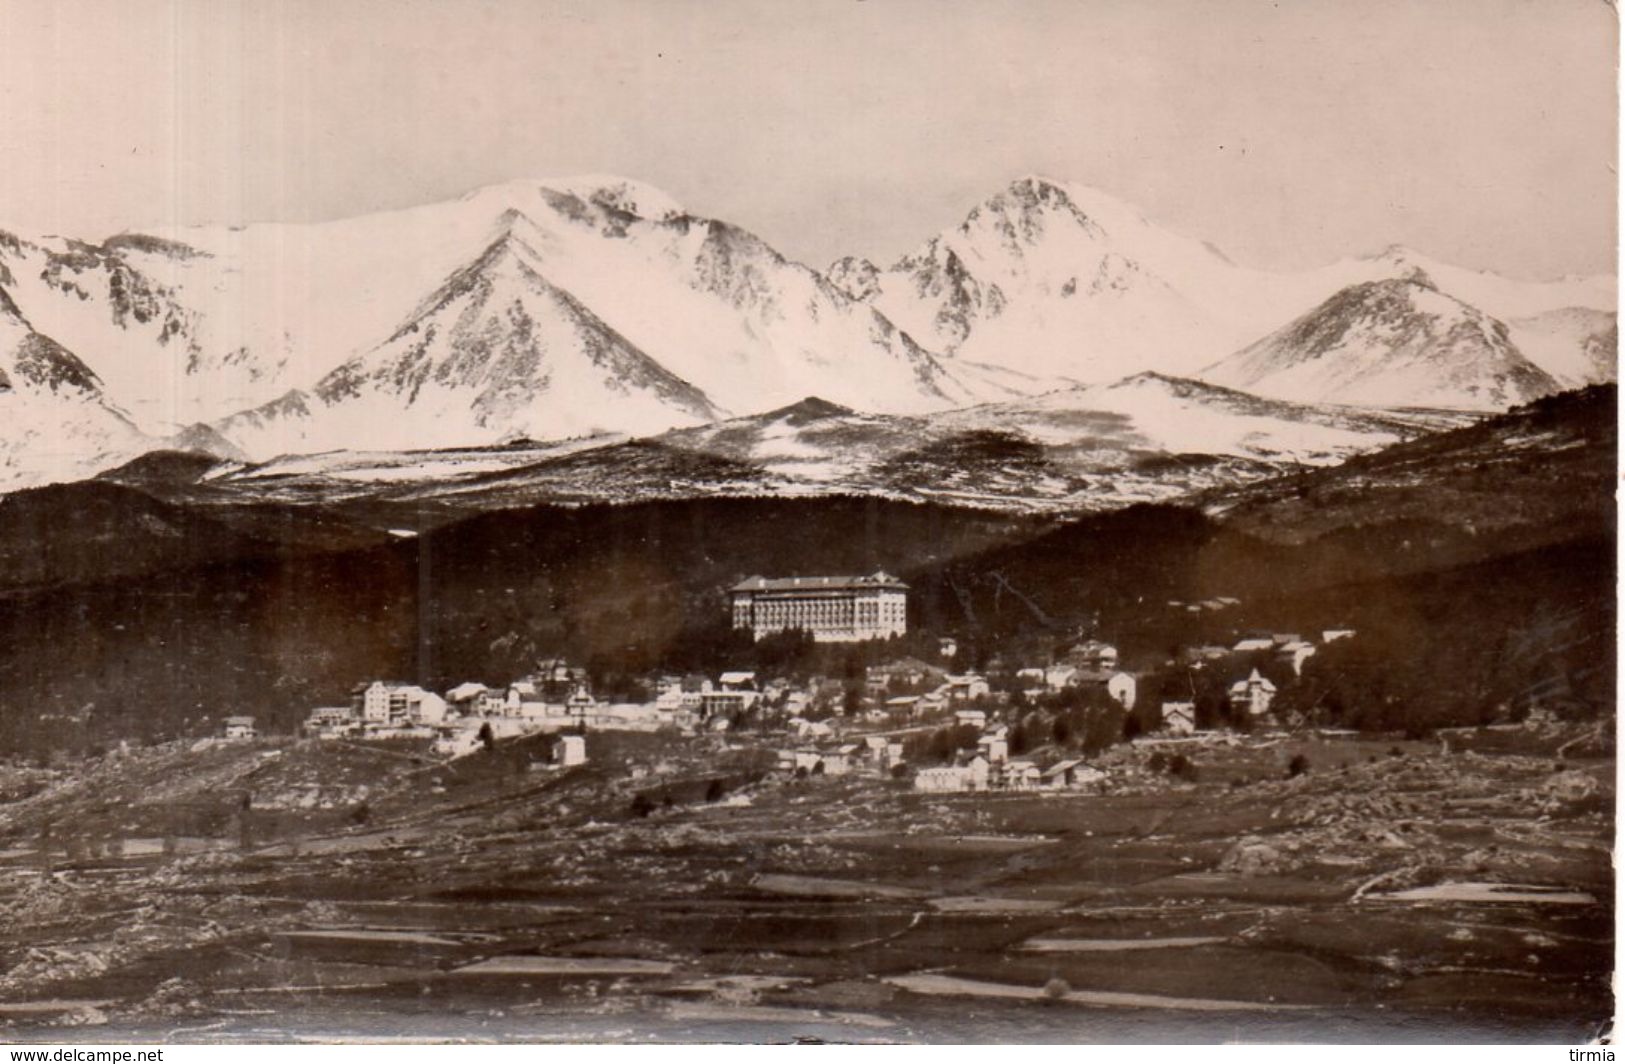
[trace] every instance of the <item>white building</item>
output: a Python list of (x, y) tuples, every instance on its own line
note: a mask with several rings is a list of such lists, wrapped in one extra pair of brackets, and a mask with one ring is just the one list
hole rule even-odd
[(1277, 659), (1288, 665), (1292, 669), (1294, 676), (1301, 676), (1304, 663), (1318, 651), (1315, 645), (1307, 641), (1298, 639), (1283, 644), (1277, 647), (1276, 652)]
[(359, 726), (356, 710), (348, 706), (318, 707), (312, 710), (304, 725), (305, 733), (309, 736), (322, 739), (336, 739), (351, 735)]
[(1112, 674), (1106, 682), (1107, 694), (1115, 700), (1126, 709), (1133, 710), (1137, 695), (1137, 682), (1134, 676), (1126, 672), (1119, 671)]
[(1078, 682), (1080, 673), (1077, 667), (1069, 665), (1053, 665), (1044, 671), (1044, 682), (1051, 691), (1059, 691)]
[(586, 741), (584, 737), (577, 735), (566, 735), (559, 738), (559, 749), (557, 755), (557, 762), (563, 767), (570, 767), (585, 764), (587, 760)]
[(1008, 761), (1008, 739), (1002, 734), (996, 735), (985, 735), (978, 740), (978, 752), (992, 765), (998, 765)]
[(438, 695), (415, 685), (389, 681), (374, 681), (359, 688), (356, 693), (360, 719), (370, 728), (397, 728), (418, 725), (437, 725), (445, 718), (446, 702)]
[(1042, 774), (1034, 762), (1019, 760), (1010, 762), (1004, 766), (1001, 779), (1004, 787), (1011, 790), (1022, 790), (1035, 789), (1041, 784)]
[(251, 716), (230, 716), (225, 718), (223, 734), (227, 740), (251, 740), (257, 737), (257, 731), (255, 725), (255, 718)]
[(1161, 706), (1162, 728), (1173, 735), (1189, 735), (1195, 731), (1196, 715), (1194, 702), (1186, 701), (1164, 701)]
[(1043, 771), (1040, 780), (1041, 785), (1046, 787), (1063, 788), (1097, 783), (1105, 779), (1105, 772), (1087, 765), (1080, 759), (1070, 759), (1058, 763)]
[(988, 697), (991, 691), (990, 685), (984, 676), (973, 674), (950, 675), (946, 678), (949, 697), (955, 700), (971, 700)]
[(1065, 656), (1068, 662), (1081, 668), (1093, 670), (1116, 669), (1118, 662), (1118, 649), (1111, 644), (1091, 639), (1072, 648)]
[(467, 682), (456, 686), (445, 693), (448, 714), (463, 717), (488, 717), (502, 715), (505, 701), (505, 692), (495, 690), (481, 683)]
[(937, 767), (922, 769), (915, 774), (914, 785), (916, 790), (928, 793), (959, 793), (987, 791), (989, 778), (989, 766), (984, 758), (976, 757), (966, 765)]
[(1237, 681), (1230, 687), (1229, 696), (1232, 707), (1245, 710), (1250, 716), (1258, 716), (1268, 712), (1276, 691), (1276, 686), (1255, 668), (1247, 679)]
[(907, 584), (882, 571), (866, 576), (836, 576), (775, 578), (751, 577), (729, 589), (734, 628), (749, 629), (755, 639), (787, 630), (806, 630), (817, 642), (848, 642), (904, 635), (907, 626), (906, 607)]

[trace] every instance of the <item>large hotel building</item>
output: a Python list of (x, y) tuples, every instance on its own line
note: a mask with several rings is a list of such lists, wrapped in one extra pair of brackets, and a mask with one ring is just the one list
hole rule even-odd
[(734, 627), (751, 630), (755, 639), (786, 630), (805, 630), (818, 642), (846, 642), (885, 638), (906, 633), (906, 584), (882, 571), (866, 576), (797, 577), (770, 579), (757, 576), (745, 580), (729, 589)]

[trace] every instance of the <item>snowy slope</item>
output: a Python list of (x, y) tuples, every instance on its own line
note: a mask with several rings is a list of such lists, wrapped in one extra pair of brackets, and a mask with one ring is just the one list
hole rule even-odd
[(1314, 465), (1334, 464), (1351, 455), (1464, 423), (1464, 419), (1441, 411), (1391, 411), (1271, 400), (1194, 380), (1147, 372), (1109, 383), (1070, 388), (1035, 397), (945, 414), (935, 419), (939, 426), (1006, 427), (1048, 446), (1115, 445), (1152, 452), (1212, 455)]
[(1508, 320), (1510, 335), (1519, 348), (1531, 361), (1550, 374), (1565, 388), (1615, 381), (1617, 377), (1617, 314), (1585, 307), (1569, 306), (1527, 317)]
[(955, 497), (980, 504), (1096, 508), (1140, 500), (1173, 498), (1188, 492), (1305, 465), (1325, 465), (1408, 438), (1469, 423), (1474, 416), (1441, 411), (1387, 411), (1267, 400), (1192, 380), (1142, 373), (1114, 382), (1068, 388), (1034, 397), (915, 417), (869, 415), (815, 398), (764, 414), (668, 433), (658, 439), (667, 445), (751, 464), (782, 480), (838, 490)]
[(1529, 317), (1574, 306), (1612, 313), (1617, 309), (1617, 282), (1613, 276), (1569, 277), (1548, 281), (1511, 278), (1446, 263), (1400, 245), (1395, 245), (1374, 256), (1347, 260), (1306, 275), (1318, 282), (1331, 285), (1326, 294), (1350, 284), (1423, 274), (1440, 290), (1502, 321)]
[(881, 415), (811, 397), (775, 410), (672, 430), (649, 438), (604, 435), (548, 444), (529, 442), (495, 448), (361, 453), (338, 451), (252, 464), (222, 463), (207, 478), (210, 495), (257, 502), (378, 502), (389, 512), (425, 505), (468, 511), (536, 504), (725, 495), (863, 494), (932, 499), (1010, 510), (1102, 510), (1140, 501), (1170, 500), (1311, 465), (1324, 466), (1397, 441), (1473, 422), (1474, 413), (1413, 410), (1390, 411), (1266, 400), (1196, 381), (1146, 373), (1114, 382), (1063, 389), (1042, 396), (923, 415)]
[(97, 376), (80, 360), (49, 337), (37, 332), (5, 293), (0, 290), (0, 493), (55, 481), (80, 479), (124, 461), (155, 443), (142, 435), (124, 414), (106, 400)]
[(1505, 324), (1440, 291), (1419, 274), (1409, 279), (1374, 281), (1350, 286), (1283, 328), (1201, 371), (1202, 380), (1264, 395), (1302, 402), (1335, 402), (1393, 406), (1427, 406), (1484, 410), (1502, 409), (1561, 389), (1556, 379), (1529, 361), (1516, 347)]

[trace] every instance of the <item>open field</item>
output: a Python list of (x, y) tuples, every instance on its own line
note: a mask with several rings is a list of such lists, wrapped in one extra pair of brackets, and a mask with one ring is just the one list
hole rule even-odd
[[(0, 1030), (10, 1039), (73, 1039), (294, 1040), (338, 1037), (504, 1040), (1175, 1040), (1582, 1040), (1611, 1016), (1613, 762), (1515, 752), (1517, 735), (1498, 734), (1490, 754), (1444, 744), (1298, 736), (1186, 745), (1199, 775), (1186, 783), (1149, 771), (1150, 744), (1115, 748), (1097, 762), (1108, 774), (1101, 792), (923, 796), (890, 779), (791, 779), (765, 774), (770, 741), (599, 733), (589, 737), (593, 761), (574, 770), (529, 770), (518, 743), (445, 766), (408, 749), (276, 743), (149, 747), (69, 770), (8, 770), (0, 819)], [(1311, 769), (1289, 780), (1283, 766), (1301, 752)], [(636, 794), (656, 799), (647, 818), (630, 812)], [(721, 778), (727, 793), (707, 803), (705, 781)], [(1527, 731), (1530, 750), (1552, 738)]]

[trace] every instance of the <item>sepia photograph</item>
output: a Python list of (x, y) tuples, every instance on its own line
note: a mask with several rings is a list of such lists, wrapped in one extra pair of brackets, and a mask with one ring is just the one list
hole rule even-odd
[(0, 0), (0, 1042), (42, 1045), (423, 1043), (1608, 1044), (1615, 1007), (1618, 10), (1596, 0)]

